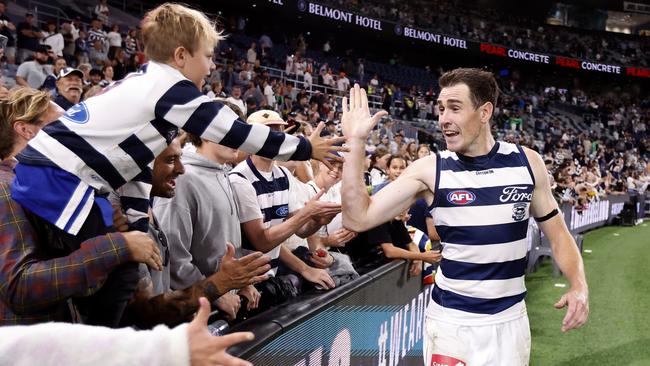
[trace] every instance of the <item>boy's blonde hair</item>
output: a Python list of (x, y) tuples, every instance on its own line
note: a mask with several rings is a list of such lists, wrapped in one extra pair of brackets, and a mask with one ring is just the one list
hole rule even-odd
[(16, 137), (14, 126), (15, 122), (22, 121), (28, 124), (37, 125), (41, 123), (39, 120), (48, 109), (50, 104), (50, 93), (33, 89), (26, 87), (18, 87), (10, 91), (6, 100), (0, 101), (0, 141), (0, 159), (7, 158), (13, 149)]
[(216, 47), (219, 41), (224, 38), (216, 29), (216, 24), (203, 13), (179, 4), (165, 3), (146, 13), (141, 25), (145, 56), (150, 60), (158, 62), (168, 62), (173, 58), (175, 48), (182, 46), (193, 55), (198, 48), (206, 44)]

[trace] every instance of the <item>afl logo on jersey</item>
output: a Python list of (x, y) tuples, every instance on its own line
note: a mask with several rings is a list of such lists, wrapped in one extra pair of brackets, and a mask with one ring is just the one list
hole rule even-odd
[(87, 123), (89, 119), (89, 115), (88, 110), (85, 103), (81, 102), (69, 108), (64, 115), (65, 118), (70, 121), (79, 124), (83, 124)]
[(447, 196), (447, 200), (451, 203), (455, 205), (466, 205), (471, 203), (475, 201), (476, 197), (474, 193), (464, 190), (457, 190), (450, 192)]

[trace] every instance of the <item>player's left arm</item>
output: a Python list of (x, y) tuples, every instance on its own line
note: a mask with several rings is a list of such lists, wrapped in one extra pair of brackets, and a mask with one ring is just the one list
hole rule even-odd
[(583, 262), (577, 246), (552, 195), (547, 172), (544, 164), (539, 154), (529, 149), (524, 148), (527, 157), (535, 178), (535, 186), (531, 206), (531, 214), (537, 220), (538, 225), (550, 242), (554, 260), (569, 281), (571, 286), (570, 290), (562, 296), (560, 300), (554, 305), (557, 309), (568, 307), (561, 329), (563, 332), (580, 327), (586, 322), (589, 313), (588, 294), (588, 286), (586, 280)]

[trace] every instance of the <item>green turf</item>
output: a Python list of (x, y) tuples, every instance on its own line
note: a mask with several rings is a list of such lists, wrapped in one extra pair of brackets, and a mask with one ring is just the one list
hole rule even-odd
[[(527, 304), (531, 327), (532, 341), (531, 366), (550, 365), (572, 366), (579, 365), (650, 365), (650, 221), (635, 227), (607, 227), (585, 234), (584, 249), (593, 251), (583, 254), (590, 292), (590, 315), (588, 323), (579, 330), (573, 330), (565, 334), (559, 330), (566, 310), (557, 310), (552, 306), (568, 288), (568, 283), (564, 277), (552, 278), (552, 266), (548, 261), (541, 265), (538, 271), (527, 277), (526, 284), (528, 289)], [(566, 288), (554, 287), (557, 283), (566, 284)]]

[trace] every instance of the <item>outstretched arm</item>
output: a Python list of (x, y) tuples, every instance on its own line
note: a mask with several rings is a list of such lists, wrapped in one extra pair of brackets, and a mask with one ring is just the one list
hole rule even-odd
[[(346, 161), (343, 166), (342, 197), (343, 221), (344, 226), (351, 231), (362, 232), (388, 221), (408, 209), (418, 198), (428, 196), (426, 201), (431, 202), (433, 185), (430, 181), (435, 180), (435, 157), (420, 159), (407, 168), (397, 180), (387, 186), (374, 196), (369, 198), (364, 182), (363, 175), (365, 152), (365, 142), (372, 129), (387, 112), (381, 111), (372, 116), (370, 114), (366, 92), (356, 84), (350, 91), (349, 106), (347, 98), (343, 98), (343, 112), (342, 121), (343, 129), (350, 151), (346, 156)], [(425, 176), (429, 171), (429, 177)]]
[[(319, 136), (325, 125), (321, 123), (309, 138), (297, 137), (280, 132), (270, 130), (268, 126), (260, 124), (249, 124), (239, 119), (238, 115), (228, 107), (201, 94), (197, 87), (190, 80), (182, 80), (172, 86), (166, 94), (156, 103), (155, 110), (156, 116), (186, 131), (216, 143), (268, 158), (285, 161), (290, 160), (307, 160), (314, 158), (330, 166), (330, 160), (341, 161), (340, 157), (331, 152), (336, 151), (345, 151), (343, 147), (333, 145), (343, 142), (342, 138), (323, 139)], [(184, 95), (187, 102), (181, 105), (176, 98), (177, 95)]]
[(548, 220), (538, 223), (539, 227), (548, 238), (551, 244), (553, 257), (562, 271), (569, 281), (571, 286), (570, 290), (562, 296), (555, 306), (559, 310), (567, 305), (568, 309), (561, 328), (563, 332), (581, 327), (586, 322), (589, 313), (588, 292), (588, 286), (586, 281), (583, 262), (575, 242), (568, 229), (551, 192), (550, 185), (544, 164), (540, 156), (532, 150), (525, 149), (526, 155), (533, 171), (535, 179), (535, 186), (531, 208), (532, 215), (537, 218), (542, 218), (557, 209), (559, 213)]

